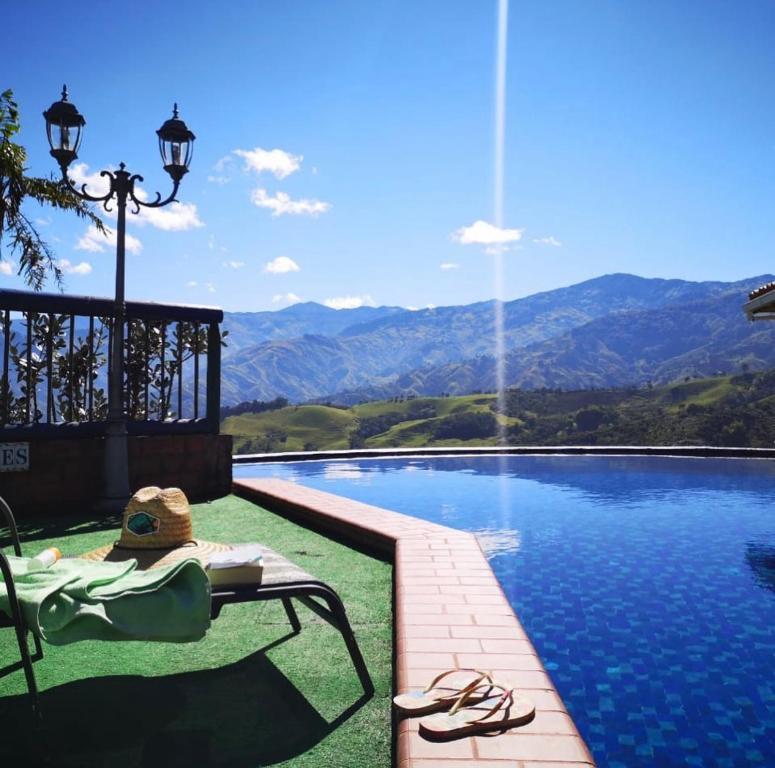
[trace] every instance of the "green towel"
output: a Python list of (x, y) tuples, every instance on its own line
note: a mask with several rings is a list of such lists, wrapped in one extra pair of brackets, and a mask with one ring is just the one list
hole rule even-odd
[[(25, 622), (31, 631), (51, 644), (60, 645), (87, 639), (114, 640), (152, 640), (174, 642), (185, 642), (201, 639), (210, 625), (210, 583), (199, 561), (192, 559), (145, 571), (136, 570), (137, 560), (131, 560), (119, 563), (97, 562), (81, 559), (61, 559), (48, 569), (27, 573), (27, 559), (10, 556), (9, 561)], [(0, 577), (0, 610), (10, 616), (10, 608), (5, 583)]]

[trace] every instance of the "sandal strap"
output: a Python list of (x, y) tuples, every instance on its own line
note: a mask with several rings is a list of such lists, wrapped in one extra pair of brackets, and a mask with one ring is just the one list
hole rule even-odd
[(444, 671), (435, 677), (428, 686), (424, 689), (423, 693), (426, 693), (433, 689), (442, 679), (458, 672), (465, 671), (472, 672), (477, 674), (477, 678), (460, 690), (461, 693), (466, 691), (472, 686), (476, 687), (481, 684), (484, 679), (492, 681), (490, 673), (481, 671), (476, 669), (464, 668), (456, 668)]
[[(508, 702), (507, 708), (513, 703), (513, 699), (514, 689), (507, 689), (495, 684), (493, 687), (499, 688), (502, 692), (493, 706), (486, 710), (481, 716), (469, 721), (471, 723), (480, 721), (489, 718), (504, 706)], [(470, 694), (462, 696), (450, 710), (449, 715), (454, 715), (466, 702)]]
[(513, 697), (514, 689), (505, 689), (503, 693), (495, 704), (484, 714), (472, 722), (478, 722), (488, 718), (505, 706), (507, 711), (513, 703)]
[[(501, 685), (490, 680), (489, 683), (481, 683), (475, 687), (461, 693), (453, 706), (449, 711), (448, 715), (453, 715), (461, 708), (467, 705), (470, 700), (472, 694), (482, 688), (486, 688), (486, 692), (495, 691), (506, 691)], [(482, 698), (490, 698), (486, 696)]]

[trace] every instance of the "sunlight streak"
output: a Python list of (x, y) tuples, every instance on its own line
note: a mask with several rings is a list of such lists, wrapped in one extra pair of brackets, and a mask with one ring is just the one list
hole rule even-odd
[[(495, 89), (494, 208), (494, 222), (496, 227), (503, 229), (505, 115), (506, 105), (506, 72), (507, 50), (508, 0), (498, 0)], [(501, 414), (505, 415), (505, 352), (503, 303), (504, 299), (503, 256), (503, 247), (494, 250), (495, 310), (495, 356), (497, 403), (498, 417), (497, 438), (499, 445), (505, 445), (507, 441), (505, 424), (500, 422)], [(500, 513), (503, 520), (507, 519), (510, 507), (510, 498), (505, 454), (499, 457), (499, 497)]]
[[(503, 229), (504, 166), (505, 112), (508, 9), (508, 0), (498, 0), (497, 45), (495, 80), (495, 133), (494, 170), (494, 222), (496, 227)], [(495, 353), (497, 404), (499, 413), (505, 413), (505, 353), (503, 303), (504, 299), (503, 270), (503, 256), (502, 249), (496, 249), (494, 256), (495, 306)], [(498, 439), (501, 444), (505, 443), (505, 426), (499, 423)]]

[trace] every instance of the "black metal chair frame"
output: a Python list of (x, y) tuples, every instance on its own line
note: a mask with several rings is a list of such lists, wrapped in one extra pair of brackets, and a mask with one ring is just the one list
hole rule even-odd
[[(291, 598), (296, 599), (340, 632), (342, 636), (365, 694), (370, 695), (374, 693), (374, 686), (346, 614), (344, 606), (340, 598), (333, 588), (322, 582), (312, 579), (269, 584), (234, 587), (216, 587), (212, 588), (211, 616), (213, 620), (217, 619), (224, 605), (280, 599), (294, 633), (298, 634), (302, 627)], [(320, 604), (319, 599), (325, 601), (326, 605)]]
[[(294, 597), (341, 633), (365, 694), (369, 696), (374, 693), (374, 686), (346, 614), (343, 603), (333, 588), (310, 577), (302, 580), (244, 586), (225, 586), (212, 588), (211, 619), (217, 619), (224, 605), (280, 599), (292, 628), (294, 634), (298, 634), (302, 627), (292, 601)], [(39, 638), (33, 634), (34, 653), (30, 653), (27, 635), (32, 634), (25, 623), (17, 596), (9, 562), (0, 547), (0, 571), (6, 586), (11, 613), (10, 618), (0, 611), (0, 628), (14, 628), (21, 659), (0, 670), (0, 678), (23, 667), (34, 715), (38, 720), (40, 716), (37, 685), (32, 664), (44, 657)], [(10, 531), (15, 556), (21, 557), (22, 553), (17, 529), (14, 517), (8, 504), (0, 496), (0, 514)]]
[[(4, 613), (0, 612), (0, 628), (14, 628), (21, 657), (20, 661), (11, 664), (0, 670), (0, 678), (20, 668), (24, 669), (34, 717), (39, 719), (38, 692), (32, 663), (39, 660), (44, 656), (39, 638), (33, 634), (34, 653), (30, 654), (27, 635), (29, 631), (25, 624), (17, 596), (9, 562), (0, 547), (0, 571), (6, 586), (11, 613), (11, 617), (6, 617)], [(0, 513), (4, 519), (5, 525), (9, 528), (15, 556), (21, 557), (22, 553), (17, 529), (11, 509), (2, 497), (0, 497)]]

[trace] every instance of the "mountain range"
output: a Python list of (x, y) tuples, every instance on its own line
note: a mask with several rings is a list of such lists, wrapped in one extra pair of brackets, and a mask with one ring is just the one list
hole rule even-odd
[[(507, 385), (525, 388), (579, 388), (642, 385), (739, 369), (744, 364), (752, 370), (775, 367), (775, 324), (749, 323), (741, 309), (748, 291), (775, 278), (766, 274), (734, 282), (695, 282), (613, 274), (503, 303)], [(432, 395), (492, 390), (495, 386), (494, 357), (494, 301), (413, 311), (395, 307), (386, 307), (334, 310), (316, 303), (301, 303), (277, 312), (225, 313), (224, 327), (230, 331), (222, 369), (222, 403), (226, 405), (246, 400), (268, 400), (281, 395), (294, 402), (329, 400), (346, 404), (401, 394)]]

